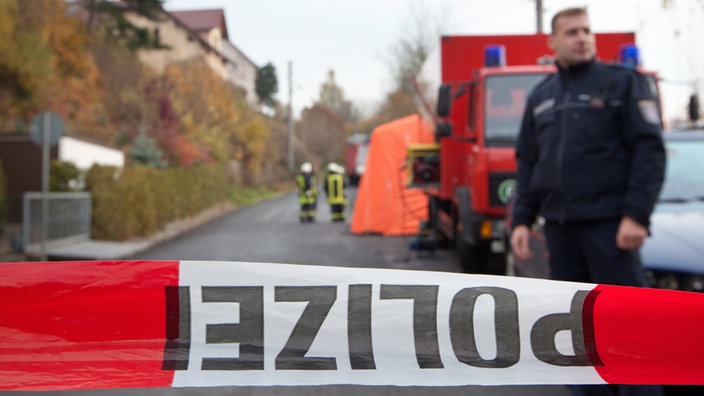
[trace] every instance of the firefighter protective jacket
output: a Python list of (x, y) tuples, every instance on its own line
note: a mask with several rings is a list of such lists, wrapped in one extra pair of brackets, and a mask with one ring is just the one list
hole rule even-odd
[(647, 227), (664, 178), (665, 152), (661, 134), (662, 128), (655, 84), (636, 71), (622, 66), (593, 62), (567, 69), (559, 68), (557, 73), (547, 77), (529, 95), (517, 144), (518, 178), (516, 201), (513, 211), (513, 226), (522, 224), (530, 226), (539, 213), (548, 221), (565, 222), (615, 219), (627, 215)]
[(336, 204), (346, 204), (345, 193), (345, 186), (344, 175), (337, 173), (331, 172), (326, 175), (325, 180), (325, 192), (327, 196), (329, 204), (335, 205)]
[(317, 182), (315, 175), (306, 173), (299, 173), (296, 179), (297, 181), (299, 194), (298, 195), (300, 204), (315, 204), (317, 197), (317, 193), (318, 193), (316, 188)]

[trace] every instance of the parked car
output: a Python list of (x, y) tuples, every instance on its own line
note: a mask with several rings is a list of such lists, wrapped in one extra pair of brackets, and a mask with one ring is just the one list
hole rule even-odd
[[(704, 130), (684, 130), (664, 133), (667, 155), (667, 166), (665, 182), (651, 219), (651, 235), (646, 241), (641, 251), (643, 264), (651, 287), (691, 291), (704, 292), (704, 211)], [(534, 254), (531, 260), (516, 260), (511, 251), (508, 231), (506, 235), (505, 263), (507, 275), (512, 275), (545, 278), (549, 277), (548, 256), (541, 228), (541, 220), (533, 228), (531, 243)], [(509, 206), (506, 219), (507, 231), (511, 220), (511, 211)]]

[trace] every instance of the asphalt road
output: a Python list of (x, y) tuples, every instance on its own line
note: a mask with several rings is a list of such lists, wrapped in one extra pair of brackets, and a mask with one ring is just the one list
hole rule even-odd
[[(437, 251), (434, 257), (426, 254), (420, 255), (412, 253), (408, 247), (411, 237), (384, 237), (373, 235), (354, 235), (349, 230), (349, 224), (332, 223), (328, 205), (322, 201), (319, 205), (315, 223), (300, 224), (298, 220), (298, 209), (296, 195), (291, 193), (253, 206), (240, 209), (188, 233), (135, 255), (134, 259), (221, 260), (356, 267), (416, 269), (455, 272), (461, 271), (452, 251)], [(354, 202), (355, 191), (351, 190), (350, 199)]]
[[(319, 206), (317, 222), (310, 224), (299, 224), (298, 219), (298, 209), (295, 195), (289, 194), (248, 207), (239, 209), (188, 233), (139, 253), (129, 259), (190, 260), (213, 260), (267, 262), (332, 266), (384, 268), (461, 272), (454, 253), (446, 250), (436, 251), (434, 255), (412, 253), (407, 246), (411, 237), (385, 237), (374, 235), (355, 235), (349, 232), (348, 225), (330, 222), (329, 207), (324, 203)], [(561, 396), (569, 394), (565, 386), (483, 386), (437, 387), (343, 386), (270, 387), (229, 387), (162, 389), (129, 389), (125, 390), (36, 392), (32, 394), (102, 396), (154, 396), (158, 395), (179, 396), (207, 395), (212, 396), (284, 396), (322, 395), (353, 396), (367, 395), (371, 396), (430, 395), (436, 396), (475, 395), (488, 396), (541, 395)], [(0, 392), (6, 394), (27, 395), (26, 392)], [(354, 200), (354, 190), (351, 194)]]

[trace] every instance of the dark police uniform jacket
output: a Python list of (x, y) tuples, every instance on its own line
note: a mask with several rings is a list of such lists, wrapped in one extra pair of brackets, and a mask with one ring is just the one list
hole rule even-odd
[(586, 64), (568, 69), (558, 68), (558, 72), (545, 78), (529, 95), (517, 144), (518, 178), (517, 193), (513, 214), (513, 226), (522, 224), (530, 226), (539, 213), (547, 220), (560, 223), (619, 219), (626, 214), (647, 227), (664, 178), (665, 156), (660, 115), (655, 85), (637, 71), (621, 66), (592, 61)]

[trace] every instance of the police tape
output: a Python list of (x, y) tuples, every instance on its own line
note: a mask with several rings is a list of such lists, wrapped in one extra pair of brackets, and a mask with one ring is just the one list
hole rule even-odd
[(353, 384), (358, 385), (439, 386), (545, 384), (704, 384), (704, 294), (508, 277), (417, 271), (233, 262), (165, 261), (84, 261), (78, 262), (0, 263), (0, 390), (67, 390), (123, 388)]

